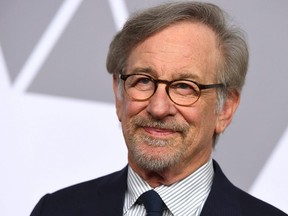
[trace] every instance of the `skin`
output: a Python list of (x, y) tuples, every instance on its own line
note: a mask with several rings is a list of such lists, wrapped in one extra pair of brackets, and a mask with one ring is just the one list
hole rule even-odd
[[(123, 98), (119, 98), (118, 77), (114, 76), (113, 84), (116, 103), (117, 115), (121, 124), (128, 151), (128, 163), (150, 186), (155, 187), (162, 185), (170, 185), (188, 176), (209, 160), (213, 149), (213, 135), (222, 133), (231, 121), (239, 103), (239, 94), (230, 94), (221, 111), (216, 113), (216, 89), (203, 90), (200, 98), (196, 103), (188, 107), (176, 105), (171, 101), (166, 93), (164, 84), (159, 84), (157, 91), (149, 100), (140, 102), (130, 98), (123, 92)], [(190, 79), (202, 84), (208, 84), (215, 83), (215, 74), (220, 53), (217, 47), (217, 40), (214, 32), (204, 24), (186, 21), (182, 21), (167, 27), (136, 46), (131, 52), (128, 59), (126, 75), (140, 71), (148, 74), (157, 79), (172, 80), (180, 78)]]

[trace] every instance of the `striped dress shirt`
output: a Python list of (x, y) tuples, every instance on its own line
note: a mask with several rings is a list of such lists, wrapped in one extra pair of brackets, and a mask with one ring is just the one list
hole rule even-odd
[[(162, 185), (155, 188), (154, 189), (161, 197), (165, 204), (167, 208), (164, 209), (163, 216), (199, 216), (210, 191), (213, 179), (214, 172), (213, 168), (212, 159), (210, 159), (207, 163), (202, 166), (190, 175), (184, 179), (180, 181), (168, 186)], [(123, 215), (128, 216), (146, 216), (146, 211), (144, 205), (138, 204), (137, 201), (141, 194), (147, 191), (153, 189), (142, 178), (129, 167), (128, 169), (127, 188), (128, 188), (125, 195), (125, 201), (123, 211)]]

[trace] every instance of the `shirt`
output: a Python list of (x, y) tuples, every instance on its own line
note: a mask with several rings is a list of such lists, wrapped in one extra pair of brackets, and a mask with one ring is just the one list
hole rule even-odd
[[(199, 216), (210, 191), (213, 179), (214, 173), (212, 160), (211, 158), (208, 162), (199, 168), (194, 172), (185, 178), (173, 184), (168, 186), (162, 185), (155, 188), (154, 189), (160, 196), (168, 208), (164, 209), (163, 216)], [(140, 195), (145, 192), (153, 188), (146, 182), (129, 166), (128, 169), (127, 186), (127, 190), (125, 194), (125, 200), (123, 210), (123, 215), (128, 216), (146, 216), (146, 211), (144, 205), (141, 205), (136, 202)]]

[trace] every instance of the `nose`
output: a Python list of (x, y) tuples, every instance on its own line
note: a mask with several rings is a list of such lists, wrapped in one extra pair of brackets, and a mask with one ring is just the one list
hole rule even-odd
[(148, 113), (155, 119), (162, 119), (168, 116), (172, 116), (176, 114), (176, 109), (175, 105), (170, 99), (166, 92), (165, 87), (165, 85), (161, 84), (159, 84), (157, 89), (155, 93), (149, 100), (147, 108), (146, 108)]

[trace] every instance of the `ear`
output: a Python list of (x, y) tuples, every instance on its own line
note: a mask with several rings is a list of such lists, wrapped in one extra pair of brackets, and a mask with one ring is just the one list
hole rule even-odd
[(113, 74), (113, 88), (115, 101), (116, 107), (116, 113), (118, 117), (118, 120), (121, 122), (123, 107), (123, 103), (122, 92), (118, 92), (122, 90), (119, 89), (120, 82), (119, 84), (119, 76), (118, 78), (117, 74)]
[(239, 92), (235, 92), (237, 91), (230, 93), (224, 104), (222, 109), (218, 114), (215, 131), (216, 135), (217, 134), (223, 133), (228, 126), (231, 122), (235, 112), (236, 112), (237, 109), (240, 102), (240, 96)]

